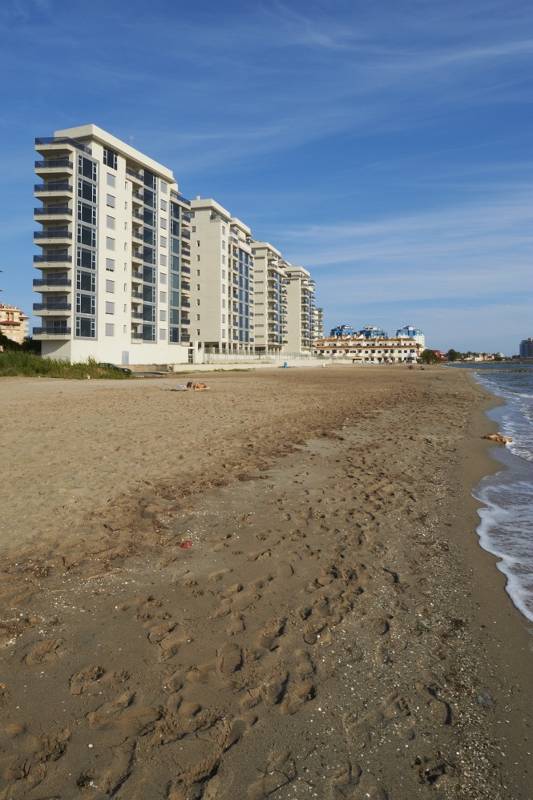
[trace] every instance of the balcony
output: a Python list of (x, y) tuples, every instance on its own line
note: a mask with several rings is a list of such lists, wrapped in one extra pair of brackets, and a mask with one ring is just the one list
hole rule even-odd
[(40, 292), (45, 290), (57, 291), (60, 289), (71, 287), (71, 279), (66, 275), (52, 275), (39, 279), (33, 279), (33, 289)]
[(144, 185), (144, 180), (143, 173), (130, 167), (126, 167), (126, 175), (130, 178)]
[(48, 314), (58, 316), (69, 315), (71, 308), (71, 303), (64, 301), (49, 301), (46, 303), (33, 303), (33, 312), (38, 316), (44, 316)]
[(190, 283), (187, 283), (183, 281), (180, 284), (181, 290), (184, 291), (190, 292), (191, 291), (191, 287)]
[(72, 209), (67, 206), (41, 206), (43, 207), (34, 208), (34, 217), (39, 221), (45, 222), (46, 221), (58, 221), (61, 219), (64, 221), (70, 221), (72, 217)]
[(132, 201), (137, 204), (142, 205), (144, 201), (143, 193), (140, 192), (136, 190), (132, 190)]
[(35, 172), (39, 175), (45, 176), (50, 175), (71, 175), (73, 170), (73, 162), (68, 158), (52, 158), (50, 159), (39, 160), (34, 162)]
[(190, 308), (191, 306), (191, 304), (189, 300), (183, 297), (180, 304), (181, 308)]
[(132, 278), (133, 280), (142, 281), (144, 278), (143, 273), (135, 270), (132, 270)]
[(132, 229), (132, 239), (142, 243), (144, 242), (142, 229), (134, 229), (136, 228)]
[(81, 143), (76, 140), (65, 137), (35, 137), (35, 149), (40, 152), (63, 150), (74, 147), (90, 155), (91, 151), (90, 147)]
[(132, 249), (132, 253), (131, 256), (132, 260), (140, 262), (144, 261), (143, 260), (143, 251), (138, 249)]
[(131, 296), (132, 298), (140, 300), (143, 300), (143, 294), (144, 293), (133, 290), (132, 289)]
[(65, 228), (46, 228), (41, 231), (34, 232), (34, 242), (39, 245), (54, 244), (69, 244), (72, 238), (71, 232)]
[(143, 333), (141, 332), (132, 331), (131, 336), (132, 340), (137, 340), (135, 341), (143, 340)]
[(66, 196), (64, 197), (71, 197), (73, 189), (72, 185), (67, 181), (61, 181), (59, 182), (48, 182), (34, 185), (34, 192), (37, 197), (47, 197), (49, 196), (56, 197)]
[(61, 266), (67, 268), (71, 268), (71, 257), (67, 250), (64, 252), (46, 252), (41, 255), (33, 255), (33, 261), (34, 265), (38, 265), (38, 269), (45, 269), (49, 267), (54, 268)]
[(189, 231), (182, 228), (181, 234), (182, 238), (190, 240), (191, 238), (191, 234)]
[(143, 313), (141, 312), (132, 312), (131, 314), (131, 318), (135, 320), (143, 320)]
[(185, 274), (190, 275), (191, 273), (191, 269), (189, 265), (183, 265), (182, 263), (181, 268), (181, 272)]
[(47, 339), (66, 339), (70, 338), (71, 332), (71, 327), (63, 327), (46, 326), (42, 327), (33, 327), (33, 336), (42, 340)]

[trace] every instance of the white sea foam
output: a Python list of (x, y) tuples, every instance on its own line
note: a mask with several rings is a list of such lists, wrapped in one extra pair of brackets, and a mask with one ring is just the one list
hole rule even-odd
[(489, 415), (497, 420), (500, 431), (513, 439), (504, 451), (495, 451), (506, 468), (497, 473), (483, 478), (473, 495), (483, 504), (479, 511), (480, 523), (477, 529), (481, 546), (499, 559), (498, 567), (507, 577), (506, 589), (514, 604), (529, 620), (533, 621), (533, 393), (533, 368), (503, 367), (499, 369), (475, 371), (477, 379), (488, 389), (505, 400), (505, 405)]

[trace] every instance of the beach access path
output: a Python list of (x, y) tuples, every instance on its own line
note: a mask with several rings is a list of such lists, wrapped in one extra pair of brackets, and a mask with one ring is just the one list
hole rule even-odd
[(525, 800), (530, 798), (532, 655), (527, 623), (509, 603), (493, 558), (478, 548), (472, 485), (495, 466), (480, 435), (494, 429), (481, 413), (491, 400), (464, 372), (441, 369), (331, 367), (209, 375), (209, 392), (170, 392), (179, 379), (113, 382), (10, 379), (0, 380), (1, 446), (0, 622), (2, 670), (0, 681), (0, 799), (87, 798), (131, 800), (246, 800), (303, 798)]

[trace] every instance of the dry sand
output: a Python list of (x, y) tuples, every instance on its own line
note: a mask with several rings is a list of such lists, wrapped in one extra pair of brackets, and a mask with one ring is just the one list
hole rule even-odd
[(0, 800), (115, 797), (124, 800), (350, 799), (472, 798), (522, 800), (531, 799), (532, 651), (526, 621), (511, 607), (493, 560), (477, 544), (471, 486), (491, 466), (481, 434), (493, 429), (480, 413), (487, 397), (462, 371), (330, 368), (209, 375), (210, 392), (199, 394), (169, 392), (177, 380), (87, 383), (7, 379), (0, 381), (2, 475), (0, 550), (3, 554), (0, 623), (3, 636), (0, 696)]

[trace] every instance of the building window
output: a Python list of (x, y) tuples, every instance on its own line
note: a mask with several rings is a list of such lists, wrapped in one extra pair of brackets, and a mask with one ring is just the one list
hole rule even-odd
[(162, 309), (161, 311), (160, 309), (160, 321), (167, 321), (167, 314), (166, 310)]
[(89, 269), (95, 269), (96, 265), (96, 255), (94, 251), (88, 250), (84, 248), (77, 248), (77, 265)]
[(79, 270), (78, 269), (76, 277), (76, 285), (78, 289), (91, 292), (95, 292), (95, 275), (91, 273)]
[(164, 236), (161, 236), (160, 239), (160, 245), (162, 248), (166, 248), (168, 243), (167, 240), (168, 239)]
[(159, 333), (159, 337), (161, 341), (167, 340), (166, 339), (166, 329), (160, 329)]
[(112, 323), (106, 323), (105, 326), (105, 335), (108, 336), (114, 336), (114, 324)]
[(161, 291), (160, 294), (160, 303), (166, 303), (167, 301), (167, 294), (165, 291)]
[(200, 314), (197, 314), (196, 317), (197, 321), (200, 321)]
[(117, 169), (117, 164), (118, 160), (116, 152), (109, 148), (104, 148), (103, 153), (103, 160), (104, 164), (111, 168), (115, 170)]
[(196, 256), (197, 262), (200, 262), (201, 259), (200, 254), (196, 254), (198, 255)]
[(115, 260), (111, 258), (106, 258), (106, 270), (109, 271), (115, 271)]
[(168, 184), (163, 181), (161, 181), (160, 184), (160, 188), (162, 193), (167, 194), (168, 192)]
[(107, 228), (110, 229), (114, 230), (115, 228), (115, 218), (112, 216), (108, 215), (107, 214), (106, 219)]
[(114, 250), (115, 248), (115, 239), (111, 237), (106, 237), (106, 246), (108, 250)]
[(108, 207), (115, 208), (116, 203), (116, 199), (114, 195), (108, 194), (106, 196), (106, 203)]
[(116, 176), (110, 173), (107, 173), (107, 185), (111, 187), (115, 187), (116, 185)]
[(84, 225), (79, 225), (77, 232), (77, 239), (79, 243), (87, 245), (91, 247), (96, 247), (96, 231), (92, 228), (88, 227)]
[(114, 293), (115, 289), (115, 282), (112, 280), (107, 279), (106, 282), (106, 291), (110, 293)]
[(160, 254), (160, 266), (167, 266), (167, 256), (164, 254)]
[(165, 218), (160, 218), (160, 227), (165, 230), (167, 229), (167, 219)]
[(160, 210), (166, 212), (168, 207), (167, 201), (163, 199), (161, 199), (160, 202)]
[(166, 285), (167, 283), (167, 274), (165, 273), (160, 273), (160, 282), (162, 285)]
[(106, 301), (105, 306), (105, 313), (111, 315), (115, 313), (115, 306), (114, 302)]
[(76, 295), (76, 312), (84, 314), (95, 314), (95, 298), (93, 295), (85, 294), (78, 292)]
[(196, 227), (194, 224), (192, 227), (191, 225), (191, 230), (192, 232), (196, 232)]
[(93, 319), (80, 317), (76, 317), (76, 336), (88, 338), (95, 338), (95, 322)]

